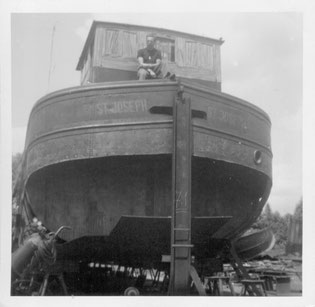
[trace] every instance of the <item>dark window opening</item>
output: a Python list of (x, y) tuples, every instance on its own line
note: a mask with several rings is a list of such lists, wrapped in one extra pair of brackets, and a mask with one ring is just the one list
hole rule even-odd
[(175, 40), (166, 38), (158, 37), (156, 39), (156, 48), (160, 50), (162, 55), (162, 60), (164, 61), (171, 62), (175, 62)]

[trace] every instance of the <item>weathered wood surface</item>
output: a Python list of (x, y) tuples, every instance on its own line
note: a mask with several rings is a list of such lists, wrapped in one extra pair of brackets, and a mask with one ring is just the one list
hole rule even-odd
[[(220, 45), (224, 42), (204, 37), (163, 29), (102, 22), (94, 22), (91, 29), (77, 67), (82, 73), (81, 84), (85, 84), (88, 82), (103, 82), (102, 77), (98, 80), (92, 80), (93, 71), (98, 67), (102, 67), (126, 71), (137, 71), (137, 51), (146, 46), (146, 35), (153, 32), (156, 36), (156, 47), (162, 52), (162, 69), (163, 73), (170, 71), (180, 77), (193, 78), (221, 83)], [(126, 76), (123, 80), (128, 80), (128, 74)]]
[[(172, 142), (172, 107), (178, 88), (177, 82), (161, 81), (119, 82), (66, 89), (45, 96), (36, 104), (31, 113), (27, 133), (25, 152), (26, 161), (24, 171), (31, 204), (34, 213), (52, 232), (62, 225), (71, 226), (73, 230), (62, 234), (68, 240), (87, 235), (108, 235), (122, 215), (171, 216), (171, 164)], [(269, 194), (271, 185), (270, 121), (267, 115), (257, 107), (231, 96), (207, 89), (186, 84), (183, 93), (192, 100), (194, 141), (192, 168), (192, 216), (232, 216), (234, 217), (215, 234), (215, 238), (233, 238), (247, 229), (260, 213)], [(261, 153), (259, 160), (255, 159), (257, 151)]]
[[(168, 115), (152, 113), (152, 109), (158, 107), (171, 107), (178, 87), (177, 82), (161, 81), (147, 82), (125, 82), (118, 84), (106, 84), (75, 88), (57, 92), (49, 95), (40, 100), (33, 109), (30, 118), (26, 139), (27, 161), (27, 171), (28, 175), (42, 167), (59, 162), (98, 157), (122, 155), (170, 154), (172, 150), (172, 117)], [(205, 89), (201, 90), (187, 84), (185, 88), (185, 95), (191, 97), (193, 110), (198, 110), (207, 115), (205, 119), (193, 118), (194, 144), (193, 155), (202, 157), (222, 160), (242, 165), (259, 171), (271, 177), (270, 121), (267, 115), (262, 111), (248, 103), (227, 95)], [(254, 160), (256, 151), (260, 153), (261, 157), (259, 161)]]

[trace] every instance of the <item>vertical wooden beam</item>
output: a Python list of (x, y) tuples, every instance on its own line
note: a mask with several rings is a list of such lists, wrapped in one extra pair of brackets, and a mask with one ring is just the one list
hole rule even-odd
[(191, 161), (192, 149), (191, 151), (192, 141), (191, 114), (191, 104), (190, 99), (183, 98), (183, 87), (180, 87), (178, 94), (174, 102), (173, 113), (174, 118), (173, 123), (173, 143), (172, 196), (173, 207), (172, 211), (171, 258), (171, 273), (169, 293), (172, 295), (188, 295), (190, 287), (191, 246)]

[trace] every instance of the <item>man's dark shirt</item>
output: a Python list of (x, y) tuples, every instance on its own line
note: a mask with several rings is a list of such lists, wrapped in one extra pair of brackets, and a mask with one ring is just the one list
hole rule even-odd
[(158, 59), (162, 60), (161, 55), (161, 51), (154, 48), (151, 50), (144, 48), (145, 49), (140, 49), (138, 52), (137, 58), (141, 57), (143, 58), (143, 62), (149, 64), (147, 63), (154, 64), (155, 64), (157, 60)]

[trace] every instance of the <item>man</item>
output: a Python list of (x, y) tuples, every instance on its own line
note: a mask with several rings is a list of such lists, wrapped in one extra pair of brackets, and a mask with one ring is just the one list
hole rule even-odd
[(139, 49), (137, 57), (139, 63), (138, 72), (138, 76), (139, 80), (152, 79), (158, 78), (161, 73), (161, 66), (162, 60), (161, 55), (161, 51), (156, 49), (154, 46), (155, 42), (155, 38), (153, 34), (149, 34), (146, 39), (147, 47), (143, 49)]

